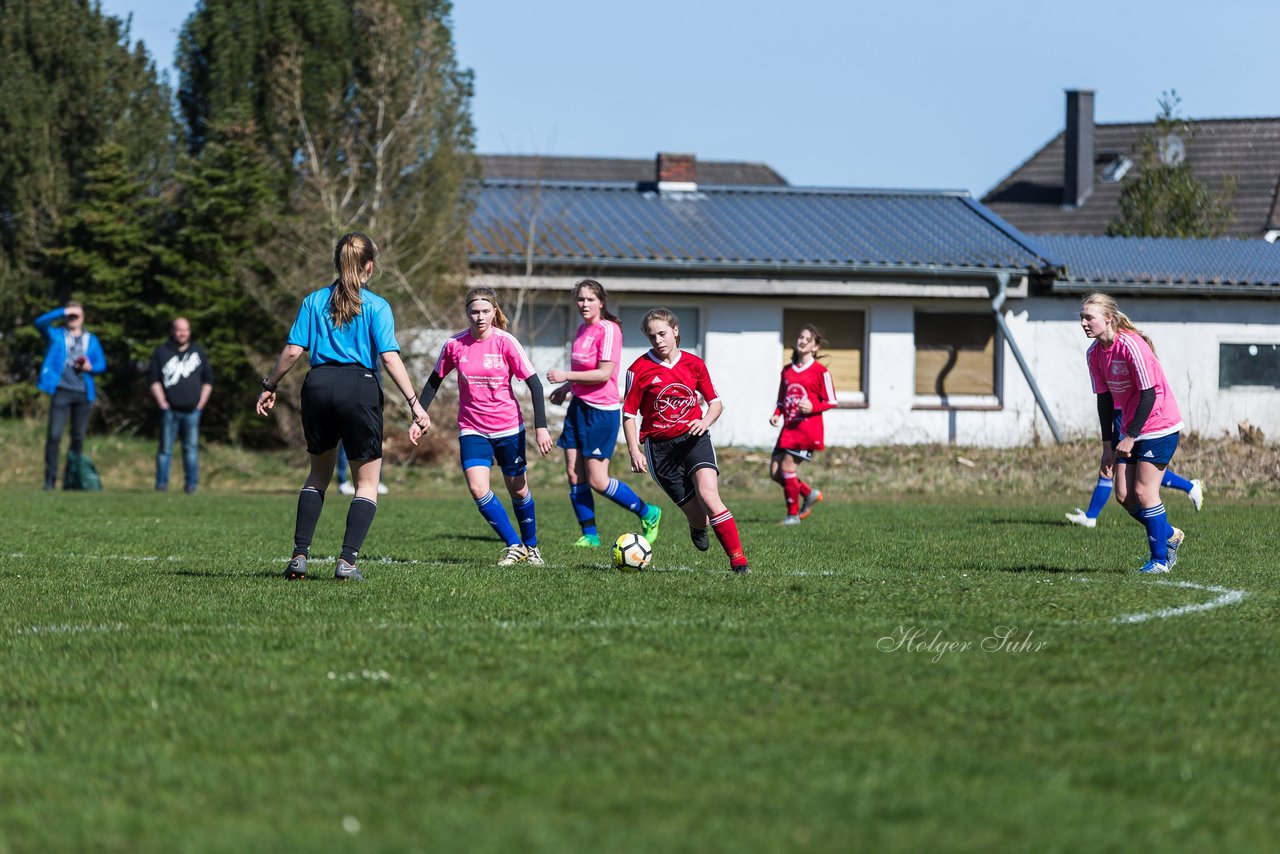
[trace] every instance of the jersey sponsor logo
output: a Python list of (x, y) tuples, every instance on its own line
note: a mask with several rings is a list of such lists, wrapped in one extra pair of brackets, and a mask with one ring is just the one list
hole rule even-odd
[(674, 382), (665, 386), (658, 391), (654, 404), (655, 420), (664, 426), (672, 426), (684, 423), (686, 417), (697, 405), (697, 398), (692, 389), (682, 383)]
[(1129, 367), (1125, 362), (1117, 361), (1110, 364), (1110, 373), (1115, 376), (1127, 376), (1129, 373)]
[(484, 369), (494, 369), (499, 368), (502, 364), (502, 355), (497, 353), (485, 353), (483, 356)]
[(783, 410), (785, 421), (794, 422), (800, 420), (800, 403), (808, 398), (808, 393), (803, 385), (793, 382), (786, 385)]

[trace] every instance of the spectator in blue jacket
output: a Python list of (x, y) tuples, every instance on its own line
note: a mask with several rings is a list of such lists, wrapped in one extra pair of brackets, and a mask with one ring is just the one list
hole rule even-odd
[[(45, 449), (45, 490), (53, 489), (56, 481), (61, 440), (69, 417), (71, 423), (70, 451), (83, 454), (83, 444), (95, 395), (94, 375), (104, 372), (107, 366), (105, 356), (97, 337), (84, 329), (84, 309), (78, 301), (69, 301), (66, 305), (43, 314), (33, 322), (48, 340), (48, 346), (37, 384), (40, 390), (52, 396)], [(59, 318), (64, 322), (60, 327), (52, 326)]]

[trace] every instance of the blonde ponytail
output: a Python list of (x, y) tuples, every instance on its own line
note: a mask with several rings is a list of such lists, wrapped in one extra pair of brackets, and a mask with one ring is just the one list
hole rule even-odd
[(1116, 300), (1109, 295), (1101, 293), (1092, 293), (1083, 300), (1082, 305), (1095, 305), (1100, 308), (1104, 316), (1111, 319), (1117, 332), (1125, 331), (1139, 335), (1146, 343), (1155, 355), (1155, 347), (1151, 338), (1144, 332), (1135, 326), (1128, 316), (1119, 309)]
[(376, 263), (378, 251), (373, 241), (365, 234), (354, 232), (345, 235), (339, 240), (335, 250), (334, 264), (338, 277), (335, 282), (330, 302), (330, 313), (335, 328), (342, 328), (361, 312), (362, 304), (361, 290), (368, 278), (365, 271), (371, 261)]

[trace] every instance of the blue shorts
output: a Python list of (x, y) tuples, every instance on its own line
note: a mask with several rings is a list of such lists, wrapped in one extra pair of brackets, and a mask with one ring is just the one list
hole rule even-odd
[(474, 467), (491, 467), (496, 459), (504, 475), (514, 477), (523, 474), (526, 470), (526, 433), (522, 428), (518, 433), (495, 439), (480, 435), (464, 435), (459, 437), (461, 465), (464, 470)]
[[(1134, 464), (1141, 462), (1146, 462), (1156, 465), (1167, 465), (1173, 457), (1179, 442), (1179, 433), (1176, 432), (1162, 437), (1136, 441), (1128, 457), (1116, 457), (1116, 465)], [(1123, 435), (1119, 411), (1117, 411), (1114, 424), (1115, 436)], [(1116, 442), (1112, 442), (1113, 449)]]
[(577, 449), (585, 458), (610, 459), (617, 444), (621, 411), (600, 409), (575, 399), (570, 402), (566, 415), (561, 436), (557, 442), (558, 447), (566, 449)]

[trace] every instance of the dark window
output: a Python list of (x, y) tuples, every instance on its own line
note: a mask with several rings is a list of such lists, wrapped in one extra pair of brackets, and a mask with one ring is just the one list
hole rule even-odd
[(1259, 386), (1280, 388), (1280, 344), (1230, 344), (1222, 343), (1220, 347), (1219, 372), (1219, 388), (1226, 388), (1238, 386)]

